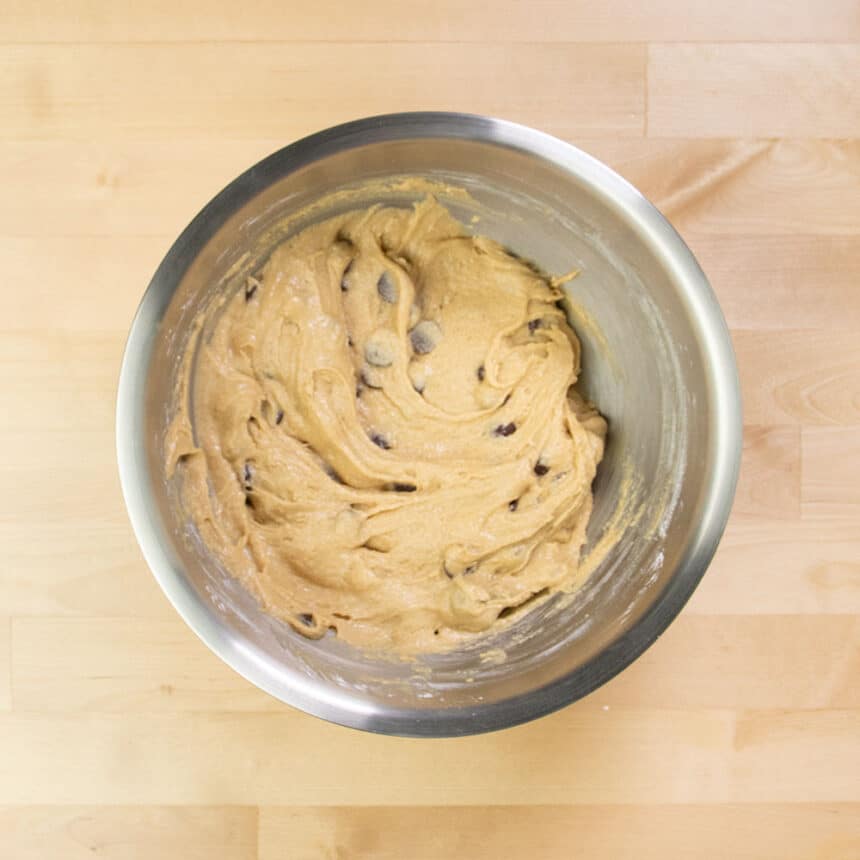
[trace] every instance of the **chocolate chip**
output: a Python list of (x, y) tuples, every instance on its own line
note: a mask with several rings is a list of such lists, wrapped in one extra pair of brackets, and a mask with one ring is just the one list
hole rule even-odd
[[(478, 567), (478, 563), (473, 563), (465, 567), (462, 571), (462, 575), (467, 576), (472, 574), (476, 571)], [(443, 563), (443, 570), (445, 574), (449, 579), (453, 579), (456, 574), (450, 571), (447, 564)]]
[(284, 418), (284, 411), (280, 409), (276, 413), (275, 424), (280, 425)]
[(353, 338), (349, 335), (347, 337), (347, 343), (349, 347), (353, 347), (354, 346), (354, 342)]
[(377, 291), (382, 300), (390, 304), (396, 304), (398, 297), (398, 287), (391, 275), (385, 270), (380, 276), (377, 283)]
[(441, 337), (441, 330), (436, 322), (429, 320), (424, 320), (416, 325), (410, 333), (410, 338), (412, 345), (414, 351), (419, 354), (427, 354), (433, 351), (436, 347)]
[(392, 489), (396, 492), (405, 492), (409, 493), (417, 491), (417, 486), (410, 483), (406, 483), (396, 482), (392, 484)]
[(385, 450), (390, 450), (391, 446), (387, 439), (381, 434), (377, 433), (373, 433), (370, 437), (372, 442), (379, 447)]
[(394, 359), (393, 353), (389, 346), (378, 341), (369, 341), (365, 346), (364, 352), (366, 361), (371, 365), (377, 367), (388, 367), (393, 363)]
[(518, 509), (519, 499), (515, 499), (510, 501), (508, 505), (509, 511), (514, 512)]
[(314, 625), (314, 616), (309, 613), (299, 613), (298, 618), (302, 624), (309, 627)]
[(503, 406), (507, 404), (511, 398), (511, 393), (509, 392), (504, 398), (501, 404), (501, 406)]
[(339, 484), (343, 484), (343, 481), (340, 475), (335, 471), (333, 467), (326, 463), (324, 466), (324, 470), (329, 477), (334, 481)]
[(343, 272), (340, 285), (341, 291), (345, 292), (348, 291), (349, 287), (348, 275), (353, 265), (354, 261), (352, 258), (347, 264)]
[(485, 378), (485, 368), (483, 364), (477, 368), (477, 377), (479, 381), (483, 381)]
[(544, 322), (541, 318), (536, 318), (528, 321), (528, 328), (529, 332), (533, 334), (535, 331), (544, 326)]
[(248, 302), (254, 297), (260, 284), (255, 277), (248, 277), (246, 281), (245, 290), (245, 301)]
[(254, 507), (254, 503), (252, 497), (246, 494), (245, 499), (245, 506), (253, 509)]
[(360, 374), (360, 382), (366, 387), (376, 389), (383, 388), (372, 368), (363, 368)]
[(254, 470), (252, 465), (249, 461), (244, 464), (243, 477), (244, 489), (249, 492), (252, 490), (252, 483), (254, 475)]
[(549, 472), (549, 466), (544, 463), (540, 460), (538, 460), (535, 465), (533, 471), (538, 476), (543, 476)]
[(516, 432), (516, 424), (512, 422), (504, 425), (498, 425), (493, 431), (494, 435), (498, 436), (507, 437)]

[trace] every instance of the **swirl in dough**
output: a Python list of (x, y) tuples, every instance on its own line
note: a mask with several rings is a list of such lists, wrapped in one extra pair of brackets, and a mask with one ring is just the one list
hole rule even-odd
[(572, 389), (579, 373), (579, 343), (559, 305), (559, 284), (489, 239), (473, 236), (431, 197), (409, 209), (375, 207), (341, 215), (305, 229), (276, 249), (259, 273), (210, 320), (194, 366), (193, 400), (180, 408), (168, 437), (169, 471), (179, 462), (183, 503), (207, 545), (261, 601), (265, 609), (311, 637), (332, 629), (354, 645), (412, 652), (447, 649), (502, 622), (529, 600), (576, 584), (579, 558), (592, 505), (591, 484), (603, 451), (606, 422)]

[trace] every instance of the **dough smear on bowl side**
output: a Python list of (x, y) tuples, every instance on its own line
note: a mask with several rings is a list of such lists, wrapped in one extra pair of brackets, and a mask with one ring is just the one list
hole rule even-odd
[(331, 629), (353, 645), (410, 653), (445, 650), (504, 623), (542, 596), (574, 586), (592, 503), (591, 485), (603, 452), (606, 421), (575, 392), (580, 360), (579, 343), (559, 305), (559, 283), (487, 238), (472, 235), (430, 196), (410, 209), (377, 207), (349, 212), (306, 228), (276, 248), (261, 270), (223, 305), (200, 344), (193, 370), (192, 401), (179, 403), (166, 440), (168, 475), (179, 472), (182, 505), (207, 546), (268, 610), (308, 636), (319, 637)]

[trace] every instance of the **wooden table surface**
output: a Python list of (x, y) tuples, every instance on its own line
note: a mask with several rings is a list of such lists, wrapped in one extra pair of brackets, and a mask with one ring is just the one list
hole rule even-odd
[[(341, 858), (860, 858), (860, 7), (858, 0), (517, 2), (334, 3), (68, 0), (4, 0), (0, 14), (0, 303), (0, 475), (0, 856), (4, 858), (168, 858), (222, 860)], [(606, 161), (650, 196), (685, 236), (713, 282), (732, 330), (741, 373), (745, 411), (743, 470), (731, 523), (714, 564), (683, 614), (644, 658), (586, 700), (527, 726), (476, 738), (428, 741), (376, 737), (336, 727), (280, 705), (235, 675), (185, 628), (156, 586), (135, 543), (122, 503), (114, 458), (113, 419), (118, 367), (130, 319), (151, 274), (173, 239), (207, 199), (247, 166), (293, 139), (334, 123), (374, 113), (423, 108), (501, 115), (552, 132)]]

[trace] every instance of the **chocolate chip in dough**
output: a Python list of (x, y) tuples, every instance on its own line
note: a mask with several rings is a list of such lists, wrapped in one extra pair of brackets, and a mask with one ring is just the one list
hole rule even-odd
[(415, 484), (402, 482), (396, 482), (391, 485), (393, 490), (396, 492), (404, 492), (409, 493), (417, 491), (417, 487)]
[(276, 414), (275, 423), (276, 425), (280, 425), (284, 418), (284, 411), (281, 409), (279, 409)]
[(518, 509), (519, 499), (515, 499), (510, 501), (508, 505), (509, 511), (514, 512)]
[(372, 367), (367, 366), (362, 369), (360, 376), (360, 381), (363, 386), (374, 389), (380, 389), (383, 387), (376, 370)]
[(544, 326), (544, 322), (541, 318), (537, 318), (529, 321), (528, 326), (529, 333), (533, 334), (536, 331)]
[(344, 483), (341, 477), (332, 466), (326, 463), (324, 466), (324, 470), (327, 475), (334, 481), (339, 484), (343, 484)]
[(414, 351), (419, 354), (427, 354), (433, 351), (436, 347), (442, 335), (441, 330), (437, 324), (431, 320), (425, 320), (420, 322), (414, 327), (410, 333), (410, 338), (412, 345)]
[(245, 290), (245, 301), (248, 302), (253, 298), (257, 291), (260, 283), (256, 278), (249, 276), (246, 281)]
[(245, 462), (243, 472), (243, 486), (246, 492), (250, 492), (252, 489), (252, 485), (254, 474), (254, 469), (249, 460)]
[(298, 616), (299, 621), (304, 625), (310, 627), (314, 625), (314, 616), (309, 613), (300, 613)]
[(343, 272), (340, 284), (341, 291), (346, 292), (349, 290), (349, 283), (348, 276), (354, 262), (355, 261), (351, 259), (347, 264)]
[(385, 437), (385, 436), (379, 433), (373, 433), (370, 437), (372, 442), (376, 445), (384, 450), (391, 450), (391, 445)]
[[(464, 568), (461, 573), (464, 577), (472, 574), (478, 569), (478, 563), (476, 562)], [(443, 570), (446, 576), (450, 579), (455, 578), (455, 574), (448, 568), (446, 563), (443, 562)]]
[(515, 433), (517, 428), (515, 423), (510, 422), (507, 424), (498, 426), (494, 428), (493, 433), (495, 436), (507, 437)]
[(540, 477), (548, 473), (549, 471), (549, 466), (539, 459), (535, 464), (533, 470), (535, 474)]
[(396, 304), (398, 297), (398, 288), (393, 278), (388, 271), (384, 271), (380, 276), (377, 283), (377, 291), (382, 300), (390, 304)]
[(392, 349), (387, 345), (377, 340), (371, 340), (365, 344), (365, 348), (364, 352), (366, 361), (371, 365), (375, 367), (388, 367), (394, 362), (394, 357)]
[(484, 381), (485, 377), (485, 368), (483, 364), (477, 368), (476, 374), (479, 381)]

